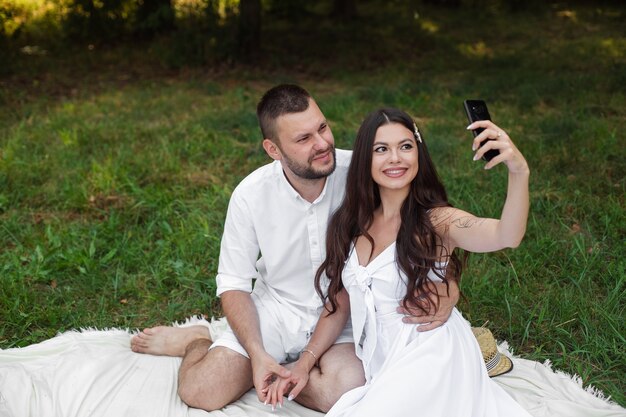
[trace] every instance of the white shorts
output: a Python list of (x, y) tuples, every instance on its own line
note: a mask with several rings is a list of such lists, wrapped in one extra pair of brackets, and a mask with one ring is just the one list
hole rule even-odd
[[(294, 334), (287, 331), (275, 314), (256, 301), (255, 303), (257, 309), (259, 318), (261, 334), (265, 351), (270, 355), (279, 363), (289, 363), (297, 360), (309, 341), (314, 329), (312, 329)], [(229, 325), (224, 331), (213, 343), (209, 348), (210, 349), (217, 347), (226, 347), (248, 358), (250, 357), (239, 341)], [(351, 322), (350, 319), (340, 335), (335, 342), (335, 344), (344, 343), (354, 343)]]

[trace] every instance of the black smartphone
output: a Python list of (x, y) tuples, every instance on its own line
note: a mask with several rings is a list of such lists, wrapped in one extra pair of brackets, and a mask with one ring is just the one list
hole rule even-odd
[[(464, 108), (470, 124), (480, 120), (491, 120), (486, 103), (482, 100), (464, 100)], [(483, 156), (483, 160), (489, 161), (500, 154), (497, 149), (490, 149)], [(474, 137), (475, 137), (484, 131), (483, 127), (472, 130)], [(486, 141), (483, 141), (479, 146), (483, 146)], [(491, 141), (495, 139), (487, 139)]]

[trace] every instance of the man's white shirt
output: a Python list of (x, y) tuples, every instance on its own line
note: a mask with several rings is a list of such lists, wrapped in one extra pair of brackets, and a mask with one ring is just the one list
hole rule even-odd
[(266, 307), (274, 311), (289, 331), (298, 332), (313, 328), (321, 311), (322, 303), (314, 288), (314, 276), (325, 256), (325, 244), (327, 224), (331, 215), (341, 203), (344, 197), (347, 172), (352, 151), (336, 150), (336, 170), (327, 177), (323, 191), (313, 204), (303, 199), (287, 180), (279, 161), (275, 161), (256, 170), (245, 178), (234, 190), (229, 203), (221, 244), (217, 281), (217, 295), (232, 290), (254, 293), (255, 302), (261, 301)]

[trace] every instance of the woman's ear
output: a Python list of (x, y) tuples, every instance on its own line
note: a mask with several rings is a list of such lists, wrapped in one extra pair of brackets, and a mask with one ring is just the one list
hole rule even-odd
[(270, 158), (274, 159), (275, 160), (280, 160), (282, 159), (282, 155), (279, 148), (274, 142), (267, 138), (263, 140), (262, 144), (264, 149)]

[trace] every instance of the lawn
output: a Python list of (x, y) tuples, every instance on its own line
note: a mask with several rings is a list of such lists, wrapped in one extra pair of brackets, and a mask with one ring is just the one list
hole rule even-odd
[(355, 132), (367, 112), (383, 105), (401, 107), (416, 117), (454, 205), (482, 216), (498, 216), (506, 193), (506, 169), (482, 170), (480, 162), (474, 162), (461, 101), (467, 98), (485, 98), (495, 121), (508, 132), (527, 158), (531, 169), (531, 211), (526, 238), (518, 249), (491, 254), (473, 254), (461, 282), (465, 298), (458, 306), (474, 326), (486, 323), (499, 340), (506, 339), (522, 358), (551, 362), (555, 368), (576, 375), (626, 407), (625, 232), (625, 207), (626, 40), (622, 26), (626, 7), (550, 6), (537, 13), (443, 9), (390, 3), (383, 11), (364, 4), (361, 21), (340, 26), (315, 16), (304, 16), (297, 28), (277, 18), (265, 26), (262, 62), (252, 65), (230, 63), (199, 66), (177, 66), (162, 59), (162, 44), (75, 46), (64, 50), (23, 49), (0, 81), (0, 348), (12, 348), (42, 341), (62, 331), (82, 327), (141, 327), (181, 320), (193, 314), (220, 315), (214, 280), (225, 211), (231, 191), (247, 173), (270, 160), (263, 152), (254, 110), (263, 91), (280, 82), (298, 82), (314, 95), (329, 121), (339, 147), (350, 148)]

